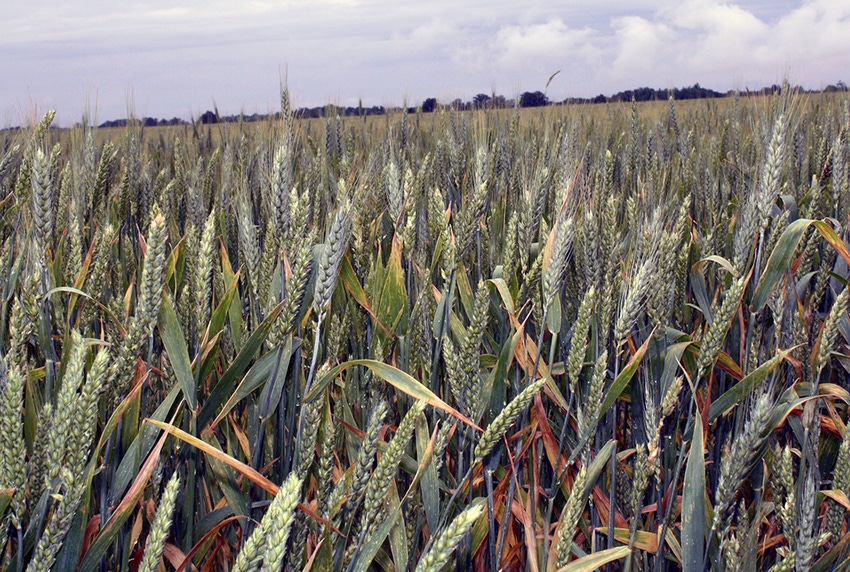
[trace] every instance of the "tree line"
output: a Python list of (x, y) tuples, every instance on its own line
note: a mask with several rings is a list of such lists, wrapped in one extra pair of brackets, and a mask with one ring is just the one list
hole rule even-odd
[[(781, 92), (782, 86), (776, 84), (753, 91), (748, 89), (743, 91), (733, 90), (722, 92), (703, 87), (697, 83), (689, 87), (666, 89), (643, 87), (619, 92), (609, 96), (602, 94), (587, 98), (570, 97), (560, 101), (550, 100), (546, 93), (541, 91), (523, 92), (515, 99), (496, 94), (479, 93), (467, 102), (459, 98), (447, 103), (441, 103), (434, 97), (426, 98), (419, 106), (407, 107), (409, 113), (430, 113), (444, 108), (459, 111), (511, 108), (517, 105), (522, 108), (541, 107), (553, 105), (595, 104), (619, 102), (631, 102), (664, 101), (672, 97), (676, 100), (705, 99), (721, 98), (738, 94), (745, 95), (769, 95)], [(205, 112), (197, 118), (187, 121), (176, 117), (169, 120), (146, 117), (139, 119), (140, 124), (148, 127), (197, 123), (206, 124), (264, 121), (281, 118), (279, 113), (265, 114), (241, 114), (222, 115), (216, 110)], [(319, 118), (331, 116), (362, 117), (385, 114), (389, 111), (398, 111), (399, 108), (387, 108), (383, 106), (365, 106), (361, 103), (357, 106), (341, 106), (329, 105), (300, 108), (294, 111), (297, 118)], [(827, 93), (848, 91), (848, 87), (842, 80), (818, 90), (807, 90), (798, 86), (790, 88), (799, 93)], [(100, 123), (100, 127), (125, 127), (128, 122), (127, 118)]]

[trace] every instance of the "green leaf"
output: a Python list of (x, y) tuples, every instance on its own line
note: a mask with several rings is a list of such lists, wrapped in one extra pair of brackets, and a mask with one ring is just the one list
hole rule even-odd
[(407, 294), (405, 284), (405, 277), (401, 262), (401, 248), (394, 237), (389, 258), (385, 267), (379, 255), (370, 274), (368, 285), (373, 304), (373, 308), (379, 322), (389, 329), (387, 333), (380, 329), (375, 332), (386, 338), (393, 336), (397, 328), (404, 330), (406, 326), (403, 319), (405, 310), (407, 306)]
[[(634, 537), (633, 547), (652, 554), (656, 554), (658, 547), (658, 537), (657, 533), (637, 530)], [(631, 544), (631, 531), (627, 528), (614, 528), (614, 539), (618, 542), (627, 545)], [(606, 525), (603, 527), (596, 527), (596, 531), (602, 534), (608, 535), (608, 529)]]
[(827, 570), (846, 570), (849, 563), (850, 565), (850, 559), (844, 561), (838, 566), (834, 568), (830, 568), (833, 563), (844, 553), (850, 541), (850, 534), (845, 534), (834, 546), (815, 563), (811, 566), (811, 572), (824, 572)]
[[(242, 346), (242, 311), (241, 304), (230, 304), (228, 311), (228, 317), (231, 328), (231, 335), (233, 340), (234, 346), (238, 351)], [(238, 288), (239, 276), (238, 272), (234, 273), (227, 251), (222, 242), (221, 249), (222, 274), (226, 288), (229, 289), (233, 287)]]
[(606, 564), (612, 562), (622, 559), (629, 555), (631, 551), (627, 546), (621, 546), (587, 555), (572, 562), (562, 568), (557, 572), (594, 572)]
[(549, 331), (556, 334), (560, 332), (562, 320), (560, 294), (556, 293), (549, 305), (547, 315), (547, 321), (546, 326)]
[(752, 298), (752, 306), (755, 311), (760, 311), (766, 303), (769, 296), (786, 272), (799, 243), (807, 228), (813, 221), (809, 219), (800, 219), (791, 223), (784, 231), (769, 258), (764, 271), (759, 279), (758, 284)]
[(453, 274), (449, 284), (443, 291), (437, 304), (434, 316), (432, 329), (434, 338), (438, 340), (442, 338), (446, 333), (448, 324), (446, 322), (450, 312), (446, 312), (446, 306), (451, 307), (452, 298), (454, 289), (455, 279)]
[(711, 307), (711, 302), (708, 295), (704, 276), (702, 272), (701, 265), (695, 264), (690, 273), (690, 280), (692, 292), (700, 310), (703, 314), (708, 324), (713, 323), (713, 313)]
[(734, 275), (735, 271), (733, 265), (725, 258), (721, 256), (715, 255), (710, 255), (701, 260), (700, 262), (705, 262), (709, 261), (713, 262), (717, 264), (732, 275)]
[(770, 360), (766, 362), (746, 376), (711, 403), (708, 419), (709, 423), (713, 423), (721, 416), (728, 412), (754, 390), (794, 349), (784, 350), (779, 352), (779, 361)]
[[(138, 432), (118, 466), (114, 478), (110, 495), (110, 502), (117, 502), (119, 496), (123, 494), (127, 487), (138, 472), (139, 464), (148, 454), (156, 442), (159, 430), (147, 426)], [(180, 386), (176, 385), (169, 392), (151, 416), (151, 418), (164, 422), (168, 417), (181, 392)]]
[(67, 319), (70, 323), (70, 315), (76, 303), (76, 298), (81, 297), (88, 299), (88, 303), (94, 304), (102, 311), (104, 316), (109, 317), (113, 323), (124, 336), (125, 332), (122, 324), (109, 308), (101, 303), (89, 294), (77, 288), (64, 286), (66, 287), (57, 287), (50, 290), (45, 294), (45, 299), (51, 296), (55, 293), (69, 293), (73, 295), (68, 304), (68, 312)]
[[(625, 389), (631, 379), (636, 372), (641, 361), (646, 353), (653, 336), (651, 334), (645, 342), (635, 353), (627, 365), (612, 384), (600, 410), (599, 415), (600, 417), (605, 414), (616, 401)], [(591, 435), (592, 429), (588, 428), (582, 436), (568, 459), (568, 464), (572, 462), (583, 449)]]
[[(215, 479), (214, 481), (221, 490), (231, 509), (233, 514), (245, 517), (250, 517), (250, 512), (246, 498), (238, 484), (232, 469), (212, 455), (205, 455), (205, 459)], [(216, 437), (211, 432), (202, 432), (201, 437), (210, 446), (218, 448), (219, 444)]]
[(604, 415), (614, 404), (623, 392), (634, 375), (636, 373), (641, 362), (646, 353), (653, 336), (650, 335), (641, 347), (637, 350), (628, 363), (613, 382), (604, 400), (599, 413), (600, 416)]
[(339, 272), (339, 280), (344, 287), (354, 299), (371, 317), (375, 322), (376, 326), (382, 330), (385, 335), (390, 335), (389, 330), (379, 319), (368, 299), (367, 295), (360, 283), (351, 264), (348, 254), (342, 260)]
[(698, 570), (702, 568), (704, 555), (704, 543), (706, 528), (705, 503), (705, 468), (703, 438), (703, 428), (701, 415), (698, 411), (695, 416), (695, 426), (683, 483), (682, 516), (682, 537), (683, 565), (685, 570)]
[(217, 447), (206, 442), (168, 423), (164, 423), (147, 418), (145, 421), (157, 427), (194, 447), (200, 450), (207, 455), (212, 457), (241, 473), (244, 477), (251, 481), (272, 495), (277, 494), (279, 487), (273, 483), (256, 470), (222, 451)]
[(514, 359), (516, 349), (521, 337), (521, 333), (517, 332), (506, 339), (502, 347), (495, 365), (488, 375), (483, 386), (479, 406), (481, 410), (474, 412), (474, 420), (481, 420), (482, 416), (489, 421), (497, 416), (506, 400), (508, 377), (508, 369)]
[(464, 263), (459, 263), (455, 273), (456, 278), (457, 290), (463, 310), (467, 316), (472, 316), (474, 305), (474, 294)]
[[(216, 340), (219, 333), (223, 330), (231, 307), (237, 296), (237, 290), (238, 282), (234, 282), (229, 286), (221, 300), (211, 315), (209, 324), (206, 327), (205, 335), (207, 339), (207, 344), (211, 343)], [(205, 381), (215, 366), (217, 360), (216, 355), (217, 352), (209, 351), (207, 356), (203, 362), (200, 379)]]
[(589, 498), (592, 491), (599, 476), (608, 463), (617, 443), (612, 439), (607, 442), (599, 451), (588, 467), (586, 476), (585, 487), (582, 493), (582, 504)]
[(486, 280), (495, 287), (504, 304), (506, 309), (509, 313), (513, 314), (515, 310), (514, 302), (508, 285), (504, 279), (500, 278), (493, 278), (495, 279)]
[[(24, 536), (23, 550), (25, 559), (32, 552), (41, 533), (41, 524), (47, 516), (49, 506), (49, 502), (52, 498), (50, 489), (45, 488), (38, 502), (34, 507), (30, 508), (30, 521)], [(15, 553), (6, 570), (17, 570), (17, 553)]]
[(198, 408), (195, 380), (192, 371), (186, 342), (172, 302), (164, 290), (158, 321), (159, 333), (176, 376), (190, 410), (194, 411)]
[(312, 565), (309, 569), (310, 572), (333, 572), (333, 559), (331, 533), (330, 529), (326, 527), (313, 556)]
[(374, 533), (362, 547), (354, 566), (354, 572), (366, 572), (386, 538), (389, 534), (400, 514), (402, 505), (399, 502), (389, 514), (386, 520), (376, 529)]
[(255, 354), (261, 347), (271, 328), (281, 311), (284, 303), (280, 302), (268, 315), (265, 319), (253, 332), (227, 370), (216, 385), (203, 405), (198, 416), (198, 427), (204, 427), (218, 407), (224, 403), (226, 399), (232, 396), (237, 380), (248, 367)]
[(433, 406), (446, 412), (472, 427), (480, 431), (479, 427), (464, 415), (447, 404), (421, 383), (405, 372), (393, 366), (375, 360), (362, 359), (347, 361), (333, 368), (322, 377), (318, 379), (311, 390), (304, 398), (305, 403), (315, 398), (342, 372), (351, 367), (360, 365), (368, 367), (372, 372), (392, 385), (397, 389), (416, 399), (420, 399)]
[[(296, 339), (294, 343), (291, 334), (286, 340), (283, 346), (277, 348), (271, 352), (275, 357), (268, 377), (261, 393), (258, 411), (261, 420), (268, 419), (276, 410), (279, 404), (284, 385), (287, 379), (286, 375), (293, 352), (300, 347), (301, 341)], [(241, 388), (245, 380), (239, 384)]]
[(844, 260), (848, 264), (850, 264), (850, 252), (844, 242), (826, 222), (818, 220), (813, 222), (813, 224), (820, 233)]
[[(409, 556), (407, 541), (406, 528), (404, 520), (404, 515), (400, 514), (397, 518), (399, 519), (399, 525), (391, 528), (389, 536), (390, 546), (393, 558), (393, 563), (398, 570), (405, 570), (407, 567)], [(392, 507), (393, 510), (401, 505), (399, 498), (396, 480), (390, 481), (390, 487), (388, 493), (388, 507)], [(418, 518), (417, 514), (414, 518)]]
[(0, 517), (2, 517), (7, 509), (12, 499), (15, 489), (0, 489)]
[(686, 341), (673, 344), (668, 347), (665, 356), (664, 367), (660, 384), (660, 392), (662, 396), (668, 391), (674, 380), (679, 369), (679, 365), (682, 361), (684, 353), (689, 349), (687, 348), (696, 342), (690, 341)]
[[(432, 464), (428, 464), (424, 470), (420, 485), (423, 506), (429, 529), (435, 531), (439, 524), (440, 512), (439, 482), (436, 467)], [(425, 416), (419, 415), (416, 419), (416, 444), (417, 454), (420, 461), (425, 458), (428, 452), (429, 439), (428, 426)]]
[[(268, 381), (274, 370), (285, 362), (287, 368), (292, 352), (292, 340), (290, 336), (286, 348), (280, 348), (268, 352), (258, 359), (241, 381), (236, 389), (224, 405), (219, 413), (211, 423), (212, 427), (216, 427), (234, 407), (259, 387)], [(299, 339), (295, 344), (295, 350), (301, 344)], [(285, 375), (278, 376), (283, 380)]]
[(169, 434), (163, 433), (154, 449), (148, 457), (129, 490), (102, 528), (86, 552), (82, 562), (79, 567), (79, 572), (90, 572), (96, 568), (117, 536), (121, 531), (124, 524), (132, 514), (144, 492), (146, 484), (158, 462), (160, 453)]

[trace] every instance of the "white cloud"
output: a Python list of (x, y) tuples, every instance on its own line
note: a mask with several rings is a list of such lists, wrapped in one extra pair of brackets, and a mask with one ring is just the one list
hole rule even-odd
[(641, 17), (631, 16), (616, 19), (614, 23), (615, 31), (614, 35), (616, 50), (609, 74), (611, 78), (628, 77), (640, 77), (645, 78), (640, 85), (647, 85), (647, 82), (656, 83), (660, 80), (659, 74), (663, 75), (672, 66), (670, 60), (679, 56), (676, 52), (669, 50), (669, 46), (677, 40), (677, 33), (663, 22), (653, 22)]
[(836, 69), (835, 73), (847, 72), (847, 55), (850, 51), (850, 3), (825, 0), (817, 0), (806, 3), (800, 8), (781, 18), (775, 27), (770, 43), (774, 48), (800, 64), (815, 63), (822, 58), (838, 58), (845, 64), (843, 69)]
[(161, 116), (203, 111), (215, 100), (226, 114), (241, 109), (264, 111), (275, 102), (280, 70), (287, 69), (296, 105), (320, 105), (330, 99), (344, 103), (362, 97), (365, 103), (398, 103), (406, 94), (415, 102), (430, 96), (465, 97), (494, 88), (503, 93), (542, 89), (551, 72), (563, 70), (548, 89), (549, 97), (589, 96), (642, 86), (665, 87), (699, 84), (723, 90), (733, 87), (756, 87), (779, 80), (790, 69), (791, 80), (813, 88), (850, 77), (850, 2), (843, 0), (616, 0), (592, 4), (582, 0), (531, 0), (521, 3), (510, 0), (437, 0), (425, 3), (412, 0), (250, 0), (243, 4), (225, 0), (151, 0), (131, 3), (91, 0), (73, 3), (45, 0), (38, 3), (18, 2), (5, 11), (0, 47), (0, 114), (28, 106), (31, 99), (71, 115), (83, 107), (86, 95), (97, 91), (105, 119), (124, 114), (124, 93), (132, 87), (140, 112)]
[(543, 23), (524, 26), (506, 26), (499, 30), (493, 46), (498, 55), (496, 62), (500, 68), (509, 69), (538, 68), (541, 62), (550, 62), (567, 61), (574, 58), (584, 61), (589, 60), (597, 50), (594, 44), (594, 31), (590, 29), (570, 29), (559, 17)]
[[(685, 2), (671, 2), (659, 8), (650, 19), (633, 16), (614, 19), (614, 43), (617, 47), (608, 80), (613, 89), (621, 89), (640, 84), (664, 87), (699, 82), (726, 90), (734, 81), (775, 81), (790, 71), (790, 80), (814, 87), (839, 79), (838, 75), (850, 67), (850, 4), (821, 0), (810, 1), (773, 19), (762, 19), (742, 3), (725, 3), (712, 0), (693, 0)], [(753, 83), (750, 87), (762, 87)]]

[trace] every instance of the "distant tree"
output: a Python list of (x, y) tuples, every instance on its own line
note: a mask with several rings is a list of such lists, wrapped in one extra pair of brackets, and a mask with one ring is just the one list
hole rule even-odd
[(212, 111), (207, 111), (199, 117), (199, 121), (203, 124), (213, 124), (218, 122), (218, 118), (216, 114)]
[(537, 91), (533, 92), (525, 92), (520, 95), (520, 107), (536, 107), (548, 105), (549, 101), (547, 96), (542, 92)]
[(839, 81), (834, 85), (829, 85), (823, 90), (825, 93), (842, 92), (847, 91), (847, 86), (844, 81)]
[(491, 96), (486, 94), (480, 93), (473, 98), (473, 103), (475, 108), (484, 108), (488, 106), (492, 100)]
[(434, 112), (437, 106), (437, 102), (436, 98), (426, 98), (422, 104), (422, 112), (427, 113)]

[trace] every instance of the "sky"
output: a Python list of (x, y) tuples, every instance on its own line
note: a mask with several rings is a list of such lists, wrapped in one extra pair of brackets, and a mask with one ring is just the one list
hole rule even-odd
[[(126, 117), (130, 108), (138, 116), (192, 118), (215, 106), (224, 114), (278, 111), (281, 81), (287, 81), (295, 108), (325, 105), (417, 105), (430, 96), (444, 102), (493, 93), (513, 97), (524, 91), (545, 90), (551, 100), (609, 94), (637, 87), (671, 88), (697, 84), (719, 90), (758, 88), (785, 80), (811, 89), (850, 80), (850, 0), (741, 0), (727, 3), (711, 0), (523, 0), (435, 0), (361, 0), (195, 1), (3, 0), (0, 40), (0, 121), (7, 125), (23, 124), (52, 107), (61, 123), (70, 124), (86, 115), (97, 121)], [(547, 87), (548, 77), (560, 70)]]

